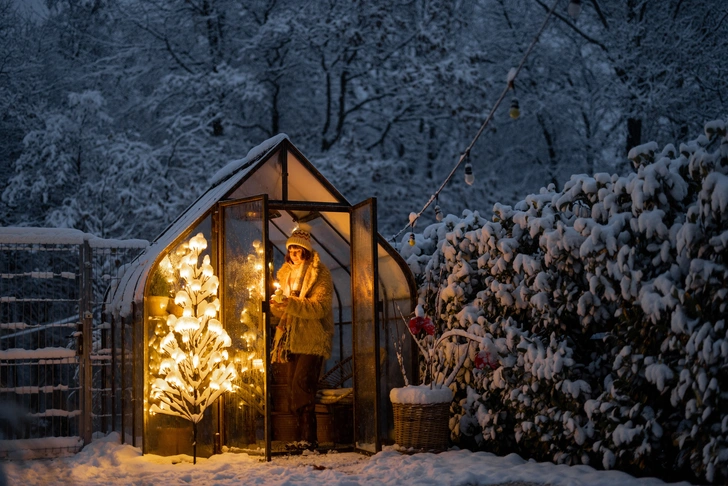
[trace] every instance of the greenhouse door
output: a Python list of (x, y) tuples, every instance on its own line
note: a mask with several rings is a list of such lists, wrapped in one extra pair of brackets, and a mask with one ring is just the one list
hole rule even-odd
[(354, 413), (354, 435), (355, 449), (362, 452), (375, 453), (381, 450), (379, 431), (380, 376), (379, 371), (379, 332), (377, 308), (378, 297), (377, 278), (377, 248), (376, 199), (369, 199), (355, 206), (351, 213), (351, 269), (353, 313)]
[(219, 423), (220, 445), (247, 452), (258, 453), (264, 450), (268, 459), (270, 454), (270, 415), (267, 410), (266, 389), (269, 351), (268, 347), (267, 326), (268, 313), (263, 311), (269, 297), (269, 285), (267, 235), (268, 229), (267, 206), (267, 195), (249, 199), (223, 202), (219, 204), (218, 223), (221, 287), (220, 293), (222, 322), (232, 341), (229, 351), (229, 358), (236, 364), (237, 378), (233, 383), (234, 390), (223, 395)]

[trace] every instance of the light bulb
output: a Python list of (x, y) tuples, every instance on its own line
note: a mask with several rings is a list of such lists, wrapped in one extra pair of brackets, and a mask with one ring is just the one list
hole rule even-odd
[(513, 98), (513, 99), (511, 103), (509, 111), (509, 115), (512, 119), (516, 119), (519, 118), (520, 114), (519, 103), (517, 98)]
[(441, 209), (439, 205), (436, 205), (434, 211), (435, 209), (435, 217), (438, 222), (442, 221), (443, 217), (443, 215)]
[(474, 182), (474, 178), (472, 166), (470, 162), (466, 162), (465, 167), (465, 181), (468, 185), (472, 185)]
[(567, 10), (568, 13), (571, 18), (575, 19), (579, 16), (581, 9), (581, 0), (570, 0)]

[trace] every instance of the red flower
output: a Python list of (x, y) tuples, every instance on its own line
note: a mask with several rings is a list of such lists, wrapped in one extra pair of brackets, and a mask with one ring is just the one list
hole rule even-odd
[(475, 358), (475, 368), (480, 370), (487, 366), (494, 370), (498, 368), (498, 361), (492, 357), (491, 353), (484, 351), (480, 351)]
[(409, 324), (409, 328), (410, 332), (414, 335), (417, 335), (421, 330), (423, 326), (423, 322), (424, 318), (420, 317), (414, 317), (410, 319)]
[(430, 318), (425, 317), (424, 320), (422, 328), (425, 332), (426, 334), (430, 335), (434, 335), (435, 333), (435, 326), (433, 322), (432, 322)]
[(408, 326), (409, 326), (410, 331), (414, 336), (418, 336), (423, 332), (429, 335), (435, 335), (435, 327), (433, 323), (430, 318), (426, 317), (421, 317), (417, 316), (410, 319)]

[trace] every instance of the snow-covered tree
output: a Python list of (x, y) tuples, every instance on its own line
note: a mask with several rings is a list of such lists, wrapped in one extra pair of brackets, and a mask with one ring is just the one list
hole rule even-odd
[[(38, 159), (41, 153), (21, 141), (50, 129), (59, 131), (46, 140), (80, 140), (77, 123), (58, 123), (58, 116), (70, 116), (69, 94), (97, 92), (107, 118), (84, 126), (86, 140), (93, 141), (104, 170), (107, 150), (126, 138), (140, 160), (153, 169), (162, 187), (140, 193), (160, 196), (164, 205), (151, 204), (161, 218), (138, 217), (148, 205), (141, 198), (129, 197), (104, 206), (97, 194), (81, 203), (75, 185), (58, 186), (43, 215), (53, 213), (51, 222), (39, 217), (34, 204), (16, 204), (18, 199), (0, 201), (2, 224), (68, 224), (88, 232), (107, 231), (106, 236), (118, 237), (120, 228), (136, 237), (151, 238), (206, 188), (206, 176), (268, 137), (284, 132), (351, 201), (377, 196), (380, 202), (379, 227), (385, 235), (395, 232), (405, 224), (412, 205), (422, 205), (444, 179), (493, 104), (506, 78), (541, 25), (548, 8), (545, 2), (478, 0), (473, 2), (415, 1), (397, 5), (381, 1), (347, 4), (283, 0), (127, 1), (123, 2), (54, 0), (30, 23), (22, 23), (6, 0), (0, 27), (0, 94), (2, 111), (0, 189), (38, 179), (27, 159)], [(512, 203), (542, 183), (566, 181), (569, 174), (622, 171), (627, 135), (639, 126), (642, 139), (683, 141), (696, 121), (726, 112), (720, 93), (728, 74), (723, 62), (727, 24), (723, 20), (720, 0), (645, 2), (608, 0), (585, 3), (578, 21), (565, 16), (568, 1), (562, 0), (515, 84), (522, 117), (512, 121), (502, 109), (470, 153), (477, 184), (448, 184), (438, 198), (445, 211)], [(63, 170), (63, 153), (44, 171)], [(115, 175), (137, 170), (137, 164), (123, 164)]]
[(236, 376), (235, 366), (229, 359), (227, 348), (231, 346), (231, 339), (217, 318), (221, 302), (216, 298), (219, 283), (211, 265), (209, 255), (200, 258), (208, 243), (201, 232), (189, 240), (186, 253), (182, 256), (177, 271), (184, 284), (175, 297), (175, 304), (182, 308), (182, 316), (169, 315), (166, 322), (168, 333), (157, 343), (157, 351), (161, 356), (157, 378), (151, 383), (151, 402), (150, 413), (159, 413), (183, 418), (192, 422), (194, 461), (196, 461), (197, 424), (201, 421), (206, 410), (225, 392), (233, 389), (232, 381)]

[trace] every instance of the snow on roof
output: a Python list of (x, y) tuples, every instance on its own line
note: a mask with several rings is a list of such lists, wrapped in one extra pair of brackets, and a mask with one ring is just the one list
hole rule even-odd
[(92, 248), (146, 248), (150, 243), (146, 240), (137, 239), (121, 240), (100, 238), (96, 236), (76, 229), (64, 228), (7, 227), (0, 227), (0, 244), (63, 244), (74, 245), (83, 244), (86, 240)]
[(232, 161), (216, 172), (208, 181), (211, 187), (216, 185), (225, 179), (229, 177), (246, 164), (257, 159), (284, 140), (290, 140), (287, 134), (279, 134), (265, 141), (259, 145), (251, 149), (248, 153), (245, 158)]

